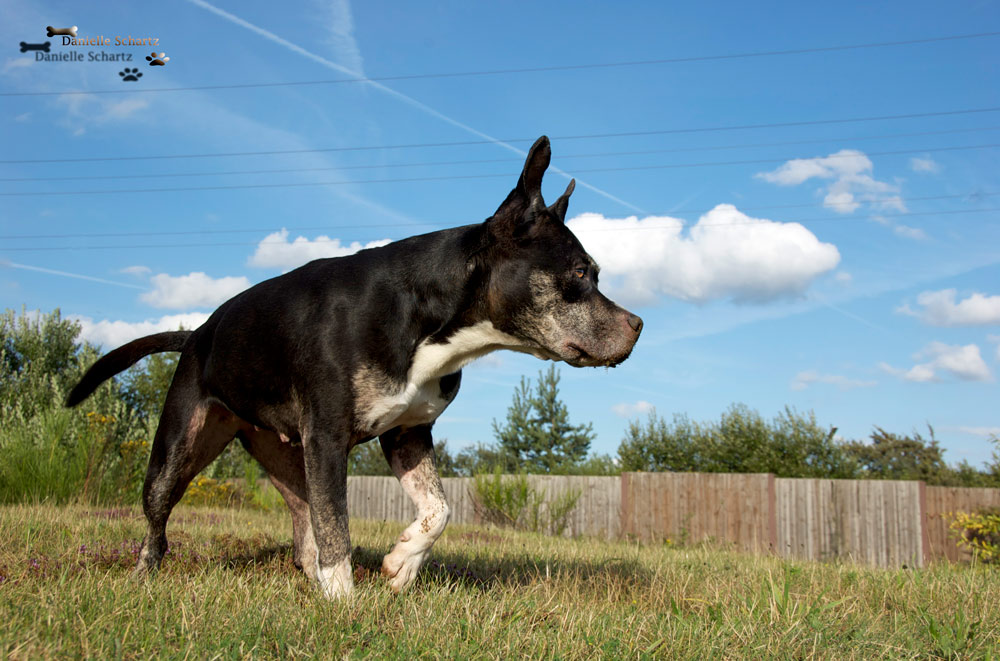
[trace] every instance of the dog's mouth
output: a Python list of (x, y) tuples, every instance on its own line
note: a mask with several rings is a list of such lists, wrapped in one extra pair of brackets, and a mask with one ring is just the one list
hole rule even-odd
[(564, 346), (566, 350), (562, 358), (565, 362), (574, 367), (614, 367), (623, 362), (631, 354), (630, 350), (622, 355), (618, 356), (604, 357), (596, 356), (592, 354), (575, 342), (567, 342)]
[(577, 344), (572, 342), (567, 342), (566, 347), (571, 353), (567, 361), (568, 363), (571, 360), (582, 363), (594, 360), (590, 353)]

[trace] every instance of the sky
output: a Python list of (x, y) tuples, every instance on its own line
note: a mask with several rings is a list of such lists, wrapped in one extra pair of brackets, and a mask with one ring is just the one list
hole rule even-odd
[[(199, 325), (228, 297), (304, 263), (487, 218), (513, 187), (532, 140), (548, 134), (554, 155), (543, 189), (550, 204), (575, 176), (567, 223), (601, 266), (601, 290), (645, 319), (644, 331), (630, 359), (616, 369), (561, 369), (560, 391), (574, 423), (593, 422), (596, 452), (615, 453), (630, 420), (655, 414), (713, 421), (737, 402), (771, 418), (791, 406), (848, 439), (866, 439), (877, 426), (900, 434), (934, 431), (950, 463), (988, 461), (1000, 426), (1000, 86), (1000, 6), (993, 2), (771, 3), (421, 2), (322, 0), (282, 3), (187, 0), (167, 3), (0, 1), (0, 251), (0, 307), (60, 312), (80, 322), (83, 338), (109, 349), (146, 333)], [(491, 421), (502, 420), (521, 376), (535, 378), (546, 365), (526, 355), (495, 352), (465, 369), (461, 394), (434, 426), (453, 450), (493, 440)], [(77, 27), (77, 45), (46, 35), (46, 27)], [(49, 53), (19, 48), (50, 41)]]

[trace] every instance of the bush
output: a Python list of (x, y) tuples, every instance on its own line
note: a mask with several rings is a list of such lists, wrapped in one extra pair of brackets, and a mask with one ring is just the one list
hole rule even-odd
[[(30, 502), (122, 504), (138, 502), (159, 412), (177, 360), (172, 356), (153, 356), (130, 369), (120, 378), (103, 383), (82, 405), (70, 410), (63, 407), (67, 394), (101, 353), (96, 347), (79, 341), (80, 325), (61, 317), (59, 309), (47, 314), (6, 311), (0, 316), (0, 457), (0, 503)], [(205, 473), (218, 480), (246, 476), (250, 457), (235, 443)]]
[(0, 502), (48, 501), (57, 502), (116, 503), (137, 502), (151, 435), (149, 422), (122, 401), (120, 388), (113, 382), (102, 385), (84, 405), (73, 410), (62, 407), (67, 393), (99, 354), (95, 347), (76, 341), (80, 330), (76, 323), (62, 318), (58, 310), (48, 314), (16, 314), (8, 309), (0, 318), (0, 450), (4, 459), (0, 464)]
[(504, 475), (498, 465), (491, 474), (474, 474), (472, 494), (476, 514), (484, 522), (503, 527), (509, 527), (536, 532), (546, 532), (560, 537), (565, 531), (569, 522), (569, 517), (576, 506), (582, 493), (579, 489), (570, 489), (547, 502), (545, 490), (539, 491), (531, 486), (526, 474)]
[(958, 512), (950, 525), (952, 533), (957, 538), (959, 546), (971, 551), (974, 557), (981, 562), (992, 564), (1000, 563), (1000, 508), (985, 508), (975, 513)]

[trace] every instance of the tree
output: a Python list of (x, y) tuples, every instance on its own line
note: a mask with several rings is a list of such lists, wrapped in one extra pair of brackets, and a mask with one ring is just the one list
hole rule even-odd
[(391, 476), (393, 473), (382, 451), (378, 439), (358, 444), (352, 448), (348, 456), (348, 471), (349, 475)]
[(123, 399), (143, 417), (159, 417), (179, 359), (179, 354), (171, 352), (150, 355), (137, 365), (129, 369), (123, 376)]
[(877, 426), (871, 436), (871, 443), (852, 441), (846, 445), (846, 450), (858, 463), (865, 477), (877, 479), (908, 480), (921, 480), (933, 485), (943, 485), (952, 483), (955, 477), (954, 472), (944, 461), (942, 449), (935, 438), (933, 428), (929, 426), (929, 439), (925, 439), (916, 431), (912, 436), (904, 436), (888, 432)]
[(492, 426), (502, 452), (516, 459), (518, 466), (529, 472), (554, 472), (580, 462), (586, 457), (594, 434), (590, 423), (574, 426), (569, 423), (568, 409), (558, 396), (559, 375), (554, 365), (545, 372), (540, 371), (538, 381), (533, 393), (530, 380), (522, 377), (520, 385), (515, 391), (505, 424), (501, 426), (494, 420)]
[[(29, 418), (44, 411), (61, 407), (66, 393), (82, 375), (84, 366), (95, 360), (98, 354), (94, 347), (76, 341), (81, 327), (74, 321), (62, 318), (59, 309), (44, 314), (22, 310), (20, 316), (8, 309), (0, 317), (0, 418), (9, 420), (15, 414)], [(104, 397), (109, 393), (107, 387), (98, 393), (98, 397)]]
[(804, 415), (788, 408), (769, 422), (758, 413), (744, 405), (734, 405), (723, 414), (718, 422), (697, 423), (682, 415), (675, 415), (673, 422), (668, 423), (653, 411), (645, 424), (632, 420), (618, 451), (620, 468), (626, 471), (694, 471), (707, 472), (772, 473), (780, 477), (813, 477), (850, 478), (856, 474), (855, 465), (842, 446), (834, 440), (836, 428), (824, 428), (818, 424), (813, 414)]
[[(348, 462), (348, 471), (350, 475), (367, 476), (389, 476), (393, 475), (391, 468), (382, 451), (380, 444), (376, 439), (355, 446), (349, 453)], [(452, 477), (459, 476), (460, 472), (456, 462), (456, 458), (449, 452), (446, 446), (447, 441), (443, 439), (434, 443), (435, 463), (439, 477)]]

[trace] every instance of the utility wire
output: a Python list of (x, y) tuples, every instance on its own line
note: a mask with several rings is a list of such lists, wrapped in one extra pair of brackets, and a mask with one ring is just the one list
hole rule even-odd
[[(243, 156), (257, 156), (291, 154), (363, 151), (466, 146), (518, 142), (532, 142), (537, 138), (511, 138), (500, 140), (478, 140), (426, 143), (409, 143), (392, 145), (339, 147), (307, 149), (206, 153), (135, 156), (117, 156), (74, 158), (0, 160), (0, 164), (58, 163), (149, 160), (192, 158), (209, 158)], [(616, 132), (554, 136), (552, 140), (575, 140), (714, 132), (868, 122), (1000, 112), (1000, 107), (991, 107), (919, 113), (910, 113), (846, 118), (753, 124)]]
[(262, 88), (398, 81), (443, 78), (475, 77), (516, 74), (658, 65), (795, 55), (914, 45), (994, 37), (999, 36), (1000, 32), (975, 33), (894, 41), (874, 42), (833, 46), (748, 52), (642, 60), (566, 65), (557, 65), (457, 72), (445, 72), (367, 77), (262, 83), (246, 83), (159, 88), (118, 89), (83, 91), (4, 92), (0, 96), (11, 97), (45, 96), (71, 94), (75, 95), (98, 94), (124, 94)]
[[(468, 220), (458, 221), (438, 221), (395, 223), (379, 223), (252, 228), (125, 232), (37, 234), (0, 235), (0, 239), (9, 240), (75, 238), (149, 237), (160, 236), (203, 235), (252, 233), (274, 233), (282, 230), (295, 231), (326, 231), (333, 230), (410, 227), (453, 227), (468, 224)], [(969, 193), (901, 198), (893, 201), (905, 204), (933, 200), (956, 199), (975, 199), (996, 196), (1000, 193), (974, 191)], [(851, 202), (746, 206), (740, 207), (740, 211), (752, 211), (797, 209), (808, 208), (852, 206), (857, 202)], [(702, 214), (713, 210), (715, 206), (697, 209), (677, 209), (657, 215), (684, 214)], [(881, 200), (863, 200), (868, 204), (891, 201), (888, 198)]]
[[(50, 195), (55, 196), (202, 191), (252, 189), (296, 188), (304, 187), (383, 183), (403, 183), (464, 180), (509, 177), (509, 173), (496, 173), (372, 179), (310, 182), (263, 183), (180, 187), (64, 191), (0, 192), (0, 196), (15, 197)], [(670, 164), (573, 169), (572, 174), (599, 173), (721, 166), (786, 162), (792, 160), (810, 160), (799, 157)], [(1000, 143), (873, 152), (867, 155), (878, 156), (991, 148), (1000, 147)], [(301, 170), (290, 169), (252, 172), (225, 172), (217, 174), (249, 174), (275, 172), (293, 172)], [(822, 159), (857, 158), (857, 153), (828, 155)], [(147, 178), (162, 176), (197, 176), (193, 175), (142, 175)], [(351, 168), (318, 168), (313, 170), (334, 170)], [(134, 178), (130, 176), (122, 177), (108, 176), (104, 179)], [(198, 177), (214, 173), (197, 173)]]
[[(373, 165), (351, 165), (327, 167), (221, 171), (127, 175), (96, 175), (49, 177), (0, 178), (0, 182), (70, 181), (89, 180), (117, 180), (242, 175), (364, 170), (373, 169), (451, 165), (489, 164), (515, 161), (520, 163), (520, 159), (488, 159)], [(573, 170), (581, 173), (716, 166), (770, 163), (804, 159), (800, 156), (757, 159), (670, 164), (601, 168)], [(1000, 147), (1000, 142), (988, 144), (917, 148), (876, 152), (866, 152), (865, 156), (877, 156), (970, 150)], [(648, 150), (640, 152), (612, 152), (572, 155), (567, 155), (560, 158), (603, 157), (659, 153), (660, 150)], [(857, 154), (830, 154), (822, 159), (855, 158)], [(395, 180), (371, 180), (385, 183)], [(499, 174), (483, 176), (505, 176)]]
[[(161, 243), (124, 245), (120, 244), (101, 244), (81, 246), (58, 246), (5, 248), (9, 252), (36, 252), (59, 251), (116, 249), (181, 248), (225, 247), (230, 246), (259, 246), (258, 242), (232, 242), (165, 244)], [(771, 222), (780, 222), (781, 224), (835, 221), (856, 221), (877, 218), (887, 220), (917, 216), (939, 216), (959, 214), (982, 213), (1000, 211), (1000, 207), (992, 208), (947, 210), (890, 214), (870, 214), (850, 217), (838, 216), (803, 218)], [(640, 227), (606, 228), (583, 230), (576, 230), (580, 233), (599, 232), (644, 231), (668, 230), (672, 228), (656, 226), (638, 226)], [(717, 223), (708, 223), (697, 225), (702, 228), (713, 227), (757, 225), (759, 221), (752, 219), (748, 221), (740, 221)], [(340, 238), (312, 239), (311, 244), (338, 243)]]
[[(900, 138), (1000, 130), (1000, 125), (973, 128), (859, 136), (842, 136), (804, 140), (763, 143), (747, 143), (713, 146), (672, 148), (608, 152), (597, 152), (560, 155), (560, 159), (644, 155), (669, 153), (730, 150), (782, 146), (789, 146), (844, 141), (858, 141)], [(319, 171), (349, 169), (371, 169), (413, 167), (521, 162), (520, 158), (486, 159), (377, 164), (316, 168), (304, 168), (191, 173), (172, 173), (141, 175), (100, 175), (86, 176), (0, 178), (0, 181), (16, 182), (27, 181), (87, 180), (110, 178), (124, 179), (133, 178), (199, 176), (207, 176), (237, 174), (254, 174)]]

